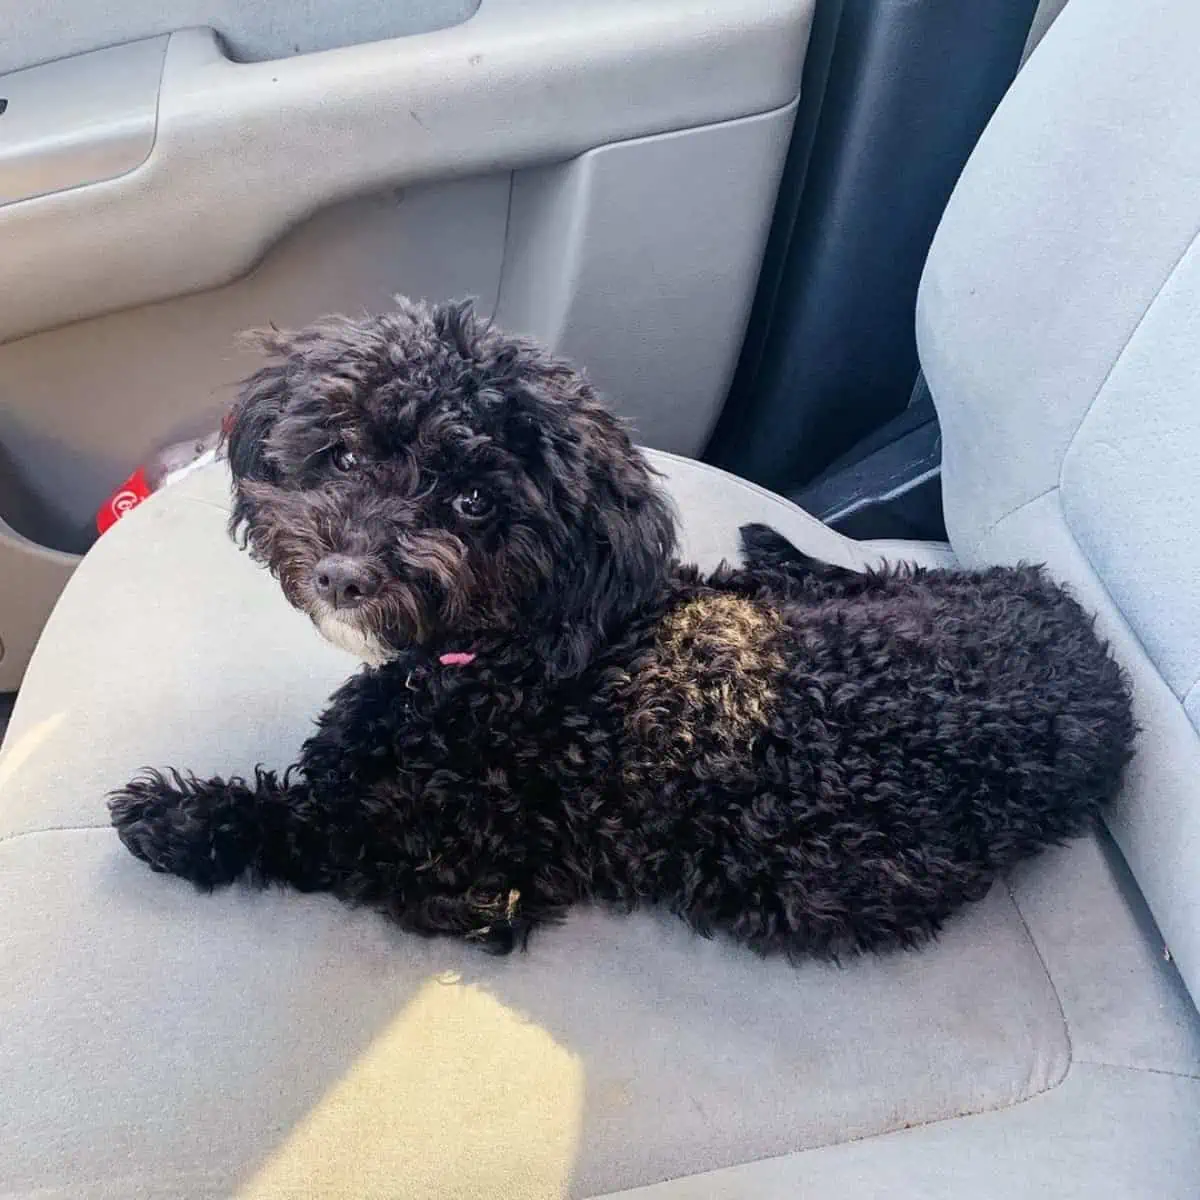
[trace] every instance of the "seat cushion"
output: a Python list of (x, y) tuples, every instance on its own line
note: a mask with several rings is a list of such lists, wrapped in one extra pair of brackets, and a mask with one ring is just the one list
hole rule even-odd
[[(0, 1164), (0, 1193), (73, 1196), (330, 1196), (531, 1198), (603, 1194), (914, 1125), (1009, 1107), (1061, 1083), (1072, 1058), (1062, 999), (1008, 886), (950, 922), (941, 941), (923, 951), (828, 965), (765, 961), (720, 941), (705, 942), (659, 913), (621, 917), (586, 909), (536, 938), (527, 954), (496, 961), (460, 944), (405, 936), (372, 912), (353, 911), (326, 897), (234, 889), (208, 897), (131, 859), (108, 826), (104, 794), (146, 763), (222, 772), (291, 761), (326, 696), (356, 665), (320, 639), (226, 536), (227, 480), (221, 467), (189, 477), (128, 516), (85, 558), (49, 622), (27, 676), (0, 762)], [(782, 500), (704, 466), (655, 455), (684, 518), (686, 552), (708, 564), (735, 552), (738, 524), (766, 519), (812, 554), (858, 566), (881, 554), (946, 561), (939, 547), (853, 545)], [(1149, 1037), (1153, 1070), (1193, 1061), (1190, 1019), (1173, 992), (1143, 997), (1138, 980), (1121, 992), (1171, 1028)], [(1116, 894), (1102, 869), (1094, 886)]]

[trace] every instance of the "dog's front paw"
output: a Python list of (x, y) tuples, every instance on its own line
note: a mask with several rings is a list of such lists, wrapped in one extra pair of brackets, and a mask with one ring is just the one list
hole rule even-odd
[(245, 837), (239, 837), (236, 827), (220, 814), (226, 786), (219, 780), (205, 781), (147, 770), (109, 797), (109, 810), (120, 839), (129, 851), (156, 871), (177, 875), (207, 889), (233, 882), (244, 870), (249, 862)]
[(537, 914), (526, 910), (519, 890), (511, 889), (506, 893), (500, 894), (478, 907), (478, 914), (487, 922), (468, 931), (464, 937), (492, 955), (505, 956), (516, 950), (525, 950), (535, 926), (543, 921), (561, 919), (560, 910), (550, 910)]

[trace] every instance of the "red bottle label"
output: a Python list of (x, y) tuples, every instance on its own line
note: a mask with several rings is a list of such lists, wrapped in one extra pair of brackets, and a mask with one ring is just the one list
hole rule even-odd
[(144, 469), (139, 467), (109, 498), (97, 513), (96, 526), (99, 533), (103, 534), (119, 519), (149, 496), (152, 491), (146, 478)]

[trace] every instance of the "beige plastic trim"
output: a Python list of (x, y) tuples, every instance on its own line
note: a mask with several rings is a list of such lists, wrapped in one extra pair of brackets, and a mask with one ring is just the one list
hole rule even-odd
[(0, 206), (49, 193), (119, 177), (145, 162), (154, 144), (157, 101), (168, 38), (164, 36), (99, 51), (0, 76), (0, 98), (5, 106), (0, 118)]
[(0, 38), (0, 71), (10, 71), (89, 52), (99, 46), (123, 44), (200, 26), (216, 28), (237, 62), (262, 61), (408, 35), (421, 34), (463, 22), (479, 8), (479, 0), (260, 0), (256, 4), (245, 0), (38, 0), (28, 3), (11, 0), (4, 4)]
[(463, 24), (429, 33), (264, 63), (234, 64), (210, 29), (171, 34), (164, 63), (155, 147), (145, 165), (118, 179), (0, 207), (0, 341), (115, 309), (217, 286), (245, 274), (286, 229), (333, 201), (378, 188), (561, 161), (606, 143), (750, 115), (787, 105), (797, 93), (814, 0), (484, 0), (477, 14)]
[(744, 336), (795, 113), (793, 104), (772, 112), (713, 125), (607, 145), (564, 163), (516, 173), (513, 182), (504, 266), (496, 318), (502, 327), (534, 336), (582, 366), (648, 446), (694, 456), (702, 451), (726, 396)]

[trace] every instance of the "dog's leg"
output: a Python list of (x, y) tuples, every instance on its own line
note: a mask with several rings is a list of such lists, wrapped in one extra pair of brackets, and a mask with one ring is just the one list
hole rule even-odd
[[(423, 728), (405, 734), (403, 675), (384, 670), (357, 675), (339, 690), (302, 749), (298, 765), (281, 775), (260, 768), (252, 778), (204, 779), (175, 772), (145, 771), (109, 798), (113, 822), (126, 848), (157, 871), (176, 874), (208, 890), (244, 878), (255, 884), (283, 883), (304, 891), (325, 891), (381, 911), (415, 933), (466, 938), (497, 954), (523, 946), (535, 924), (557, 919), (577, 896), (568, 876), (545, 867), (541, 874), (528, 867), (532, 852), (516, 829), (481, 838), (479, 828), (463, 824), (458, 806), (429, 804), (428, 794), (415, 793), (400, 762), (422, 760), (424, 773), (444, 759), (465, 796), (474, 788), (471, 753), (445, 742), (432, 747)], [(398, 718), (389, 732), (387, 721), (398, 711)]]
[(202, 779), (175, 771), (145, 771), (108, 798), (113, 823), (127, 848), (156, 871), (178, 875), (206, 889), (226, 885), (244, 876), (257, 883), (282, 882), (306, 891), (335, 890), (339, 875), (332, 862), (335, 825), (355, 825), (353, 800), (364, 764), (380, 763), (370, 736), (374, 709), (386, 701), (386, 688), (372, 674), (355, 675), (336, 692), (319, 724), (319, 731), (304, 745), (299, 766), (282, 774), (258, 768), (252, 778)]
[(429, 936), (445, 935), (463, 938), (496, 955), (507, 955), (515, 949), (524, 949), (534, 928), (539, 925), (559, 921), (565, 912), (565, 906), (554, 904), (516, 888), (497, 891), (475, 889), (459, 894), (429, 894), (396, 915), (406, 929)]
[(207, 889), (229, 884), (245, 875), (261, 883), (278, 880), (305, 890), (322, 890), (332, 882), (323, 868), (319, 827), (303, 818), (312, 801), (304, 784), (259, 768), (252, 780), (237, 778), (204, 780), (175, 772), (146, 771), (109, 797), (109, 806), (114, 826), (126, 848), (156, 871), (175, 874)]
[[(423, 867), (375, 864), (352, 853), (339, 867), (333, 856), (327, 806), (314, 802), (307, 783), (260, 769), (253, 779), (203, 779), (178, 773), (144, 772), (109, 798), (113, 821), (126, 848), (156, 871), (180, 876), (209, 891), (244, 877), (260, 886), (279, 881), (305, 891), (330, 891), (381, 910), (411, 932), (465, 938), (492, 954), (506, 954), (525, 945), (535, 925), (559, 918), (566, 907), (527, 887), (501, 886), (495, 873), (485, 884), (464, 868), (460, 891), (452, 880), (423, 881)], [(350, 836), (348, 844), (366, 845), (366, 825)]]
[(896, 576), (918, 578), (926, 573), (925, 569), (904, 564), (873, 568), (859, 572), (811, 557), (797, 548), (770, 526), (757, 523), (742, 526), (739, 531), (741, 546), (747, 570), (753, 574), (761, 574), (802, 584), (822, 596), (856, 596), (883, 588)]
[(789, 574), (808, 575), (822, 579), (849, 582), (863, 582), (863, 574), (809, 556), (797, 548), (775, 529), (762, 523), (753, 523), (740, 526), (739, 537), (746, 567), (751, 570), (781, 571)]

